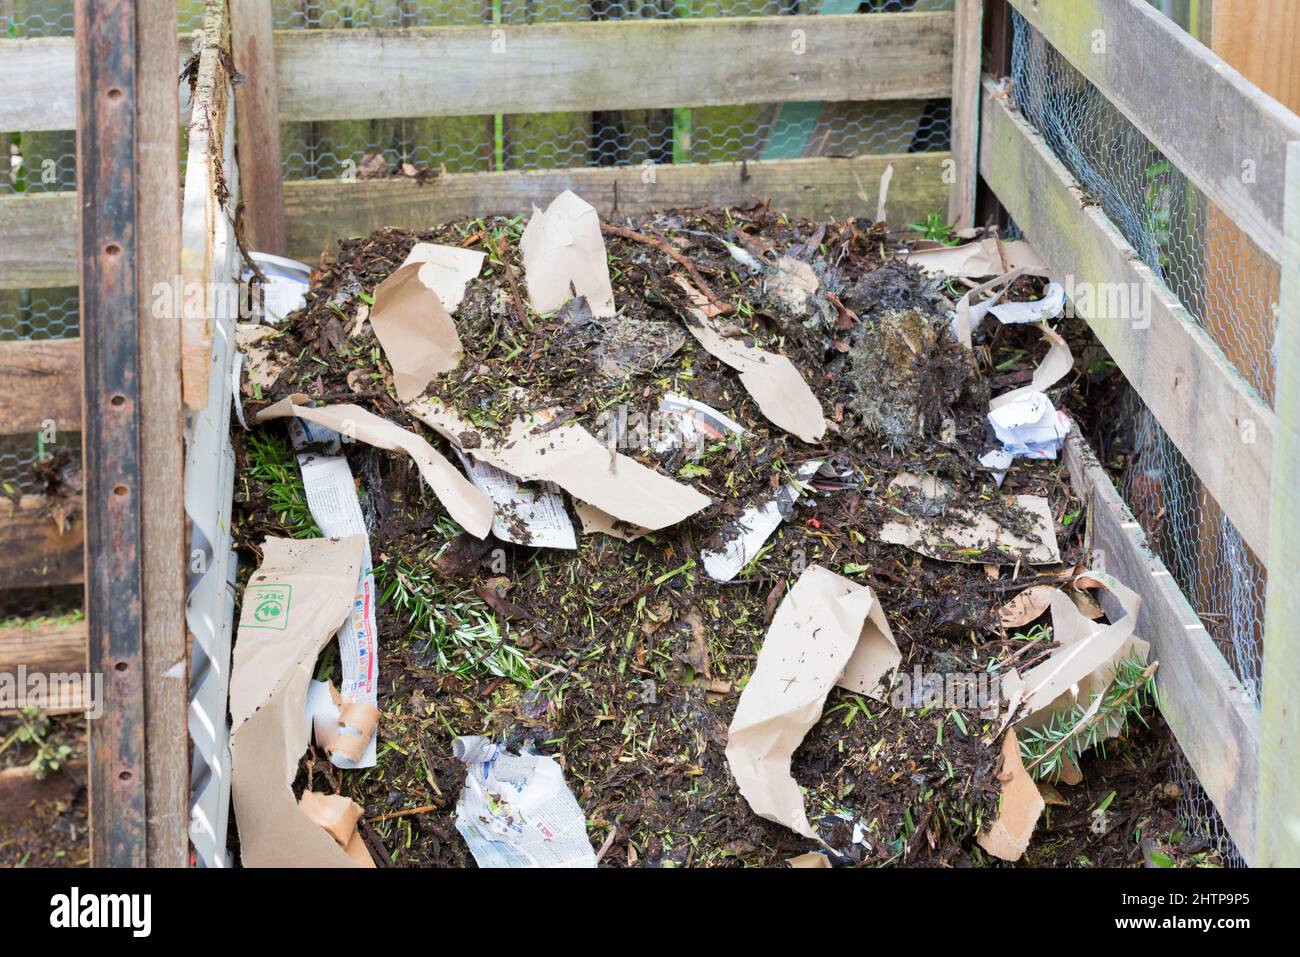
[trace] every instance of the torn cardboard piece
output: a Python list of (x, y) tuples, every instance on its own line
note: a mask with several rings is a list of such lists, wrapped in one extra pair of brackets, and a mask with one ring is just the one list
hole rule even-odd
[(818, 442), (826, 432), (826, 422), (818, 400), (788, 357), (745, 344), (742, 337), (725, 336), (713, 319), (716, 308), (681, 275), (672, 277), (690, 299), (688, 329), (709, 353), (739, 373), (740, 381), (766, 418), (779, 427), (809, 443)]
[(274, 384), (281, 371), (280, 365), (272, 361), (270, 343), (279, 333), (271, 326), (253, 323), (235, 323), (235, 339), (238, 352), (244, 354), (249, 384), (261, 388), (267, 388)]
[(1061, 561), (1048, 500), (1040, 496), (1016, 494), (1008, 504), (1020, 510), (1023, 520), (1032, 523), (1035, 540), (1028, 534), (1020, 534), (1002, 524), (992, 514), (961, 507), (937, 508), (934, 517), (912, 516), (887, 522), (880, 527), (879, 538), (883, 542), (905, 546), (925, 556), (944, 561), (995, 564), (1055, 564)]
[(999, 624), (1005, 629), (1020, 628), (1040, 617), (1050, 606), (1052, 596), (1058, 589), (1053, 585), (1041, 584), (1028, 587), (998, 609)]
[(394, 385), (399, 401), (410, 402), (422, 394), (434, 376), (455, 369), (464, 353), (454, 322), (443, 305), (438, 293), (423, 281), (422, 272), (429, 264), (408, 261), (377, 286), (368, 318), (393, 371)]
[(748, 508), (722, 531), (724, 541), (720, 549), (702, 552), (701, 557), (706, 572), (716, 581), (728, 582), (734, 579), (759, 553), (767, 540), (791, 512), (802, 491), (801, 483), (810, 482), (824, 462), (820, 459), (803, 464), (796, 472), (795, 481), (787, 483), (765, 497), (762, 502)]
[(363, 812), (360, 805), (341, 794), (328, 795), (312, 791), (305, 791), (299, 801), (299, 808), (305, 816), (325, 830), (353, 861), (364, 867), (376, 867), (358, 830), (358, 823)]
[(1141, 599), (1137, 594), (1106, 573), (1091, 570), (1075, 580), (1094, 580), (1111, 592), (1120, 602), (1125, 616), (1110, 624), (1093, 621), (1084, 616), (1064, 591), (1056, 589), (1050, 603), (1054, 639), (1060, 645), (1041, 663), (1019, 676), (1018, 701), (1012, 699), (1008, 717), (1020, 726), (1037, 727), (1055, 713), (1069, 710), (1081, 701), (1089, 707), (1109, 686), (1119, 662), (1134, 651), (1146, 662), (1149, 651), (1149, 644), (1133, 635)]
[(929, 275), (943, 274), (948, 276), (974, 278), (999, 275), (1018, 268), (1044, 269), (1046, 264), (1030, 244), (1024, 241), (1000, 241), (992, 236), (977, 241), (960, 245), (913, 252), (907, 256), (907, 263), (918, 266)]
[(544, 212), (535, 205), (520, 242), (524, 270), (530, 305), (535, 312), (545, 314), (553, 312), (574, 296), (585, 297), (594, 315), (603, 318), (615, 316), (615, 306), (605, 247), (597, 211), (571, 191), (566, 190), (554, 199)]
[(295, 416), (333, 430), (348, 440), (360, 441), (381, 449), (405, 452), (414, 460), (423, 478), (454, 520), (476, 537), (484, 538), (492, 527), (493, 511), (491, 500), (471, 483), (424, 439), (356, 405), (348, 404), (314, 407), (306, 404), (310, 399), (298, 393), (262, 410), (254, 419), (259, 423), (281, 417)]
[[(553, 482), (575, 497), (619, 520), (652, 530), (675, 524), (707, 506), (711, 500), (699, 492), (602, 445), (593, 435), (579, 425), (569, 423), (543, 431), (552, 419), (548, 414), (539, 413), (514, 421), (504, 438), (490, 445), (485, 441), (468, 452), (474, 457), (525, 481)], [(464, 434), (477, 432), (473, 425), (440, 403), (425, 399), (407, 406), (411, 413), (459, 447)]]
[(484, 736), (462, 736), (453, 741), (453, 754), (468, 767), (465, 782), (457, 806), (456, 825), (480, 868), (594, 868), (598, 862), (587, 836), (585, 815), (564, 780), (561, 767), (553, 758), (528, 752), (514, 755)]
[(1045, 805), (1041, 792), (1024, 766), (1014, 728), (1007, 728), (1002, 747), (1001, 791), (998, 816), (987, 832), (977, 837), (977, 842), (986, 852), (1002, 860), (1015, 861), (1022, 856), (1028, 845)]
[(592, 505), (575, 499), (574, 506), (582, 525), (583, 534), (587, 535), (599, 533), (606, 534), (624, 541), (633, 541), (649, 533), (651, 530), (619, 520)]
[(244, 589), (230, 684), (232, 787), (244, 867), (346, 867), (360, 864), (323, 827), (304, 814), (290, 789), (310, 735), (306, 703), (307, 690), (318, 655), (350, 612), (363, 557), (364, 538), (356, 535), (345, 539), (265, 539), (262, 562)]
[(807, 818), (802, 793), (790, 773), (790, 759), (800, 742), (821, 716), (826, 696), (835, 684), (879, 700), (885, 700), (889, 676), (902, 660), (888, 623), (872, 589), (848, 580), (819, 565), (809, 565), (782, 601), (770, 625), (754, 671), (743, 692), (729, 730), (726, 757), (739, 788), (754, 812), (810, 838), (818, 839)]

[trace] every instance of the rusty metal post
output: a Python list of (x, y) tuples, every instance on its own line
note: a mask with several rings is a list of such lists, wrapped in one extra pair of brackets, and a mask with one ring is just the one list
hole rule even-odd
[(78, 221), (80, 241), (80, 307), (83, 360), (83, 439), (85, 530), (85, 605), (88, 621), (89, 672), (103, 675), (103, 715), (89, 722), (89, 777), (92, 862), (98, 866), (144, 866), (147, 861), (144, 698), (143, 694), (140, 460), (139, 433), (139, 358), (136, 259), (136, 164), (135, 5), (129, 0), (78, 0), (76, 7)]

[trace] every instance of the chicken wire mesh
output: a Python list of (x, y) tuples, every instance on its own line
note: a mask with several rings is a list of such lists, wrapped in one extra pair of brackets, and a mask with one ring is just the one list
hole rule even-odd
[[(1018, 14), (1013, 12), (1012, 80), (1016, 106), (1157, 275), (1266, 401), (1271, 399), (1273, 387), (1273, 333), (1278, 297), (1278, 268), (1091, 84), (1085, 79)], [(1125, 498), (1156, 550), (1258, 707), (1266, 578), (1264, 568), (1139, 397), (1129, 388), (1120, 406), (1118, 447), (1126, 453), (1120, 484)], [(1184, 771), (1182, 808), (1189, 830), (1216, 844), (1230, 861), (1241, 861), (1216, 812), (1180, 754)]]

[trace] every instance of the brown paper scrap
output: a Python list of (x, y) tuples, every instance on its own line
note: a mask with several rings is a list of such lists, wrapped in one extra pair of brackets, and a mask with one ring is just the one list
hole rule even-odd
[(486, 253), (479, 251), (428, 242), (421, 242), (414, 245), (402, 264), (420, 263), (419, 279), (437, 294), (442, 306), (448, 314), (452, 314), (463, 300), (467, 284), (479, 275)]
[(1140, 596), (1106, 573), (1091, 570), (1081, 577), (1097, 580), (1119, 600), (1125, 616), (1113, 623), (1095, 622), (1083, 615), (1064, 591), (1056, 590), (1051, 599), (1053, 638), (1060, 646), (1042, 663), (1026, 671), (1021, 677), (1024, 687), (1017, 721), (1021, 726), (1035, 727), (1049, 719), (1052, 714), (1070, 709), (1080, 702), (1090, 707), (1108, 687), (1121, 660), (1134, 652), (1145, 662), (1149, 652), (1149, 644), (1133, 634), (1141, 601)]
[[(493, 443), (485, 441), (468, 453), (522, 480), (554, 482), (570, 494), (614, 518), (650, 530), (671, 526), (709, 505), (711, 499), (689, 486), (674, 480), (622, 454), (613, 452), (584, 428), (571, 423), (541, 431), (548, 423), (547, 415), (537, 414), (514, 421), (501, 441)], [(475, 431), (473, 425), (445, 406), (430, 400), (421, 400), (407, 407), (412, 414), (458, 446), (462, 434)]]
[(956, 246), (931, 249), (910, 253), (906, 262), (918, 266), (927, 273), (969, 278), (998, 275), (1017, 268), (1044, 269), (1046, 264), (1030, 244), (1024, 241), (999, 242), (996, 238), (991, 237)]
[(455, 370), (464, 352), (454, 322), (443, 305), (437, 292), (422, 280), (422, 271), (428, 264), (409, 261), (394, 272), (375, 289), (369, 320), (393, 370), (395, 388), (399, 399), (407, 403), (422, 394), (433, 376)]
[(405, 452), (414, 460), (423, 478), (456, 522), (478, 538), (484, 538), (491, 528), (493, 513), (492, 501), (424, 439), (356, 405), (343, 404), (320, 407), (307, 406), (307, 396), (293, 395), (262, 410), (254, 419), (260, 423), (273, 418), (296, 416), (337, 431), (347, 439), (357, 440), (382, 449)]
[(353, 762), (359, 761), (374, 734), (379, 721), (380, 711), (369, 701), (348, 702), (338, 691), (331, 680), (325, 684), (332, 707), (313, 714), (313, 732), (318, 745), (332, 755), (337, 753)]
[(626, 541), (633, 541), (647, 534), (650, 530), (621, 521), (590, 504), (575, 500), (574, 504), (575, 510), (581, 522), (583, 534), (587, 535), (601, 533)]
[(705, 296), (692, 286), (682, 275), (672, 277), (691, 300), (690, 314), (694, 321), (687, 321), (688, 329), (708, 352), (739, 373), (741, 383), (754, 399), (763, 415), (776, 425), (810, 443), (820, 441), (827, 427), (820, 403), (788, 357), (745, 344), (742, 338), (725, 336), (715, 323), (713, 317), (714, 308)]
[(347, 867), (360, 863), (300, 809), (290, 789), (311, 732), (304, 702), (317, 657), (351, 611), (363, 557), (364, 537), (357, 534), (346, 539), (265, 539), (262, 565), (252, 574), (244, 592), (231, 675), (230, 709), (231, 713), (232, 794), (238, 822), (243, 865), (250, 867)]
[(802, 792), (790, 773), (790, 758), (810, 728), (820, 719), (826, 696), (835, 684), (883, 701), (886, 695), (889, 676), (902, 660), (888, 623), (872, 589), (838, 575), (819, 565), (809, 566), (782, 601), (769, 628), (754, 671), (743, 692), (729, 730), (726, 759), (742, 793), (755, 813), (813, 839), (817, 838), (806, 816)]
[(1014, 729), (1010, 728), (1005, 733), (1002, 749), (1003, 762), (999, 816), (986, 833), (977, 837), (978, 844), (988, 853), (1003, 860), (1016, 861), (1023, 855), (1045, 805), (1044, 800), (1036, 784), (1024, 767)]
[(586, 297), (589, 306), (596, 317), (607, 318), (615, 316), (615, 306), (605, 247), (597, 211), (571, 191), (566, 190), (554, 199), (544, 212), (535, 206), (520, 243), (530, 306), (538, 313), (552, 313), (574, 296)]
[(363, 867), (376, 867), (358, 830), (358, 822), (363, 812), (360, 805), (343, 795), (327, 795), (312, 791), (305, 791), (299, 801), (299, 808), (306, 817), (324, 829), (345, 852), (350, 858)]
[(1008, 629), (1021, 627), (1035, 620), (1049, 608), (1052, 595), (1058, 590), (1052, 585), (1041, 584), (1028, 587), (1019, 593), (998, 610), (999, 621), (1002, 627)]

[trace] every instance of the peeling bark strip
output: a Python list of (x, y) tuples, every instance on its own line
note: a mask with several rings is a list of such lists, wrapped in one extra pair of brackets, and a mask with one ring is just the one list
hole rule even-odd
[(90, 809), (92, 862), (97, 866), (145, 866), (146, 858), (140, 535), (140, 484), (136, 262), (135, 5), (127, 0), (78, 0), (75, 16), (77, 60), (77, 167), (79, 176), (81, 321), (83, 350), (83, 458), (86, 481), (86, 600), (90, 671), (105, 674), (105, 716), (90, 724)]

